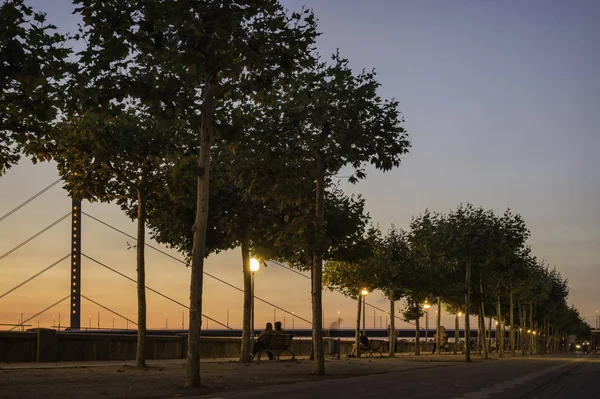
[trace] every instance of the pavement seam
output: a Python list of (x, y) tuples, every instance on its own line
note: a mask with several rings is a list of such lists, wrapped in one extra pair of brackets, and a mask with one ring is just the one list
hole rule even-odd
[(452, 399), (482, 399), (489, 398), (493, 394), (501, 393), (508, 389), (510, 389), (541, 376), (559, 369), (565, 367), (564, 363), (551, 367), (536, 371), (509, 381), (500, 382), (489, 387), (482, 388), (476, 391), (466, 393), (461, 396)]
[(555, 378), (546, 382), (546, 383), (540, 385), (528, 392), (519, 397), (519, 399), (528, 397), (541, 389), (549, 385), (557, 382), (564, 378), (567, 374), (578, 368), (582, 367), (582, 365), (580, 364), (570, 368), (559, 375)]

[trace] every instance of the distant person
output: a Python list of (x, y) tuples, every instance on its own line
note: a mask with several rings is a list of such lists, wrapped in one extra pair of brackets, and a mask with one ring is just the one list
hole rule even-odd
[[(274, 333), (273, 329), (273, 325), (271, 323), (267, 323), (265, 329), (260, 333), (255, 342), (252, 353), (250, 356), (250, 361), (258, 354), (257, 360), (261, 360), (260, 359), (262, 352), (266, 350), (270, 339), (270, 336)], [(268, 351), (269, 358), (271, 359), (273, 355)]]
[[(445, 348), (447, 344), (448, 340), (448, 336), (446, 332), (446, 330), (444, 326), (440, 326), (439, 328), (440, 334), (440, 349)], [(433, 341), (434, 339), (432, 355), (433, 354), (435, 354), (437, 347), (437, 331), (435, 335), (434, 333)]]
[(282, 324), (280, 321), (276, 321), (274, 325), (275, 327), (274, 334), (277, 335), (282, 335), (286, 334), (286, 331), (282, 328)]
[[(360, 350), (363, 351), (367, 350), (369, 344), (369, 340), (364, 333), (365, 332), (360, 332), (359, 340), (360, 342)], [(354, 343), (352, 347), (351, 353), (346, 357), (353, 358), (357, 357), (358, 353), (356, 345), (356, 343)]]

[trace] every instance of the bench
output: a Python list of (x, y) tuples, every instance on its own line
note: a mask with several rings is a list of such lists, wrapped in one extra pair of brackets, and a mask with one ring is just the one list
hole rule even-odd
[(361, 345), (361, 349), (360, 347), (361, 352), (365, 354), (365, 357), (373, 357), (375, 353), (379, 353), (380, 357), (384, 357), (381, 351), (381, 347), (384, 341), (380, 340), (373, 340), (371, 339), (366, 347)]
[(288, 334), (280, 334), (276, 335), (274, 334), (266, 337), (266, 347), (265, 351), (270, 352), (274, 355), (277, 360), (279, 360), (280, 355), (285, 352), (289, 352), (292, 356), (292, 360), (295, 360), (295, 356), (291, 348), (291, 343), (294, 335)]

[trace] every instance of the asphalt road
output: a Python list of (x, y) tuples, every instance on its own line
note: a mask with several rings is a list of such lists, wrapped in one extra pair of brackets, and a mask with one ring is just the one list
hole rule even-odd
[(202, 398), (289, 398), (293, 399), (310, 398), (324, 398), (328, 399), (341, 398), (428, 398), (471, 399), (497, 398), (508, 399), (514, 398), (531, 399), (580, 399), (600, 399), (600, 356), (565, 355), (497, 360), (468, 364), (456, 364), (441, 368), (425, 370), (413, 370), (368, 376), (275, 386), (262, 387), (248, 391), (237, 391), (206, 396)]

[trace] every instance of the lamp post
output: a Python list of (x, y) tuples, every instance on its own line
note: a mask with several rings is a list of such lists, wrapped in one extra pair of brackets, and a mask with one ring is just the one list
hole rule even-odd
[(254, 306), (255, 300), (254, 302), (255, 294), (254, 296), (255, 288), (255, 280), (254, 278), (255, 272), (259, 270), (259, 263), (257, 259), (251, 257), (250, 261), (251, 279), (251, 294), (252, 298), (251, 303), (251, 336), (254, 337), (255, 325), (254, 323), (255, 319), (255, 310)]
[(165, 330), (168, 330), (168, 315), (169, 314), (165, 313)]
[(426, 349), (428, 346), (428, 339), (429, 319), (429, 312), (428, 310), (431, 306), (426, 299), (423, 307), (425, 309), (426, 319), (426, 324), (425, 339), (425, 343)]
[(459, 319), (462, 315), (462, 311), (461, 313), (460, 311), (456, 313), (455, 324), (455, 345), (454, 354), (456, 354), (458, 350), (459, 342), (460, 329), (459, 328)]
[(366, 296), (368, 295), (369, 291), (365, 288), (364, 287), (361, 291), (362, 300), (363, 310), (363, 333), (366, 334), (366, 320), (365, 316), (366, 310)]
[(338, 330), (340, 330), (340, 326), (341, 322), (340, 315), (341, 315), (340, 311), (337, 311), (338, 318), (337, 322), (338, 326)]

